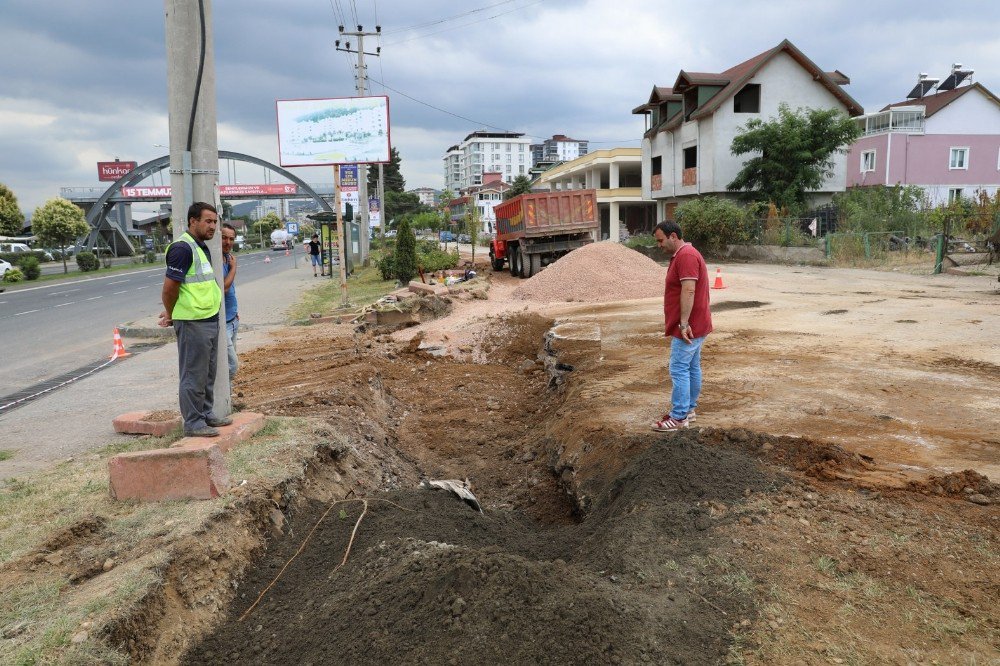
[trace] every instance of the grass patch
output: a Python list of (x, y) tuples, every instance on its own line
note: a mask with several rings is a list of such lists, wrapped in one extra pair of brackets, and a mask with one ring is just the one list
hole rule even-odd
[[(332, 279), (326, 278), (317, 286), (307, 291), (289, 311), (289, 321), (307, 320), (312, 312), (327, 314), (340, 307), (341, 297), (339, 277)], [(395, 280), (383, 280), (374, 265), (357, 270), (353, 276), (348, 279), (348, 298), (351, 306), (358, 307), (370, 304), (394, 290), (397, 284)]]
[(9, 450), (0, 450), (0, 462), (8, 460), (14, 457), (15, 451)]

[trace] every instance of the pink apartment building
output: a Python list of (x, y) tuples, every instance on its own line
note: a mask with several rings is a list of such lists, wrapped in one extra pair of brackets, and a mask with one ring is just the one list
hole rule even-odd
[(915, 185), (924, 189), (931, 205), (946, 203), (960, 197), (972, 198), (978, 189), (994, 195), (1000, 185), (1000, 99), (978, 82), (945, 89), (947, 81), (934, 94), (927, 94), (938, 81), (922, 76), (910, 99), (887, 105), (880, 112), (857, 117), (864, 134), (850, 149), (847, 162), (847, 186), (897, 185)]

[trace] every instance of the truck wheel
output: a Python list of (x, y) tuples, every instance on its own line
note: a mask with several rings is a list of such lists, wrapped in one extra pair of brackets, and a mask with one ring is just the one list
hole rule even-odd
[(492, 250), (490, 252), (490, 259), (492, 267), (495, 272), (501, 272), (504, 268), (504, 261), (501, 259), (496, 259)]
[(533, 276), (538, 274), (541, 270), (541, 254), (529, 254), (530, 266), (530, 275)]
[(519, 261), (520, 254), (517, 246), (512, 247), (508, 246), (508, 264), (510, 275), (513, 277), (518, 277), (520, 272)]
[(523, 247), (519, 247), (518, 258), (518, 275), (522, 278), (530, 278), (532, 274), (531, 273), (530, 255), (525, 251)]

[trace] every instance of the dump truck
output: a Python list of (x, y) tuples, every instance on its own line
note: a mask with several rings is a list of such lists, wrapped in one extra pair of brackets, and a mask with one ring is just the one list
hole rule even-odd
[(497, 233), (490, 245), (490, 260), (495, 271), (503, 270), (505, 261), (512, 276), (528, 278), (538, 273), (542, 268), (574, 249), (593, 242), (598, 238), (600, 226), (595, 189), (521, 194), (495, 207)]

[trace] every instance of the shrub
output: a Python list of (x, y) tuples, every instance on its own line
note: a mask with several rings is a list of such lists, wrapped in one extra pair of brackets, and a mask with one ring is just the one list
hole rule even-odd
[[(652, 234), (638, 234), (628, 238), (624, 244), (628, 247), (634, 249), (640, 247), (656, 247), (657, 244), (655, 238)], [(685, 230), (685, 236), (687, 235)]]
[(20, 282), (24, 279), (24, 275), (20, 269), (15, 267), (7, 270), (3, 278), (3, 282), (8, 283), (15, 283)]
[(717, 252), (727, 245), (743, 243), (749, 239), (749, 221), (748, 211), (730, 200), (709, 196), (683, 203), (676, 211), (676, 220), (683, 230), (684, 240), (692, 243), (702, 252)]
[(81, 252), (76, 255), (76, 261), (81, 272), (97, 271), (99, 267), (99, 261), (95, 254), (91, 252), (85, 251), (86, 252)]
[(404, 219), (399, 225), (394, 256), (394, 261), (396, 277), (404, 284), (410, 281), (417, 273), (416, 240), (408, 221)]
[(151, 264), (157, 263), (157, 255), (155, 251), (151, 250), (147, 250), (144, 254), (143, 259), (144, 263)]
[(417, 264), (426, 272), (431, 272), (453, 268), (459, 264), (459, 255), (457, 249), (453, 252), (446, 252), (436, 246), (432, 251), (418, 253)]
[(18, 263), (19, 268), (23, 273), (26, 280), (35, 280), (40, 277), (41, 271), (39, 259), (34, 256), (29, 255), (21, 258)]
[(376, 267), (379, 272), (382, 279), (387, 280), (395, 279), (396, 275), (394, 259), (394, 253), (387, 252), (376, 255), (374, 262)]

